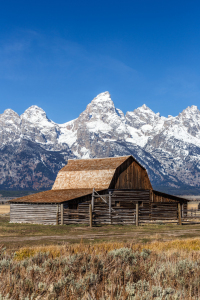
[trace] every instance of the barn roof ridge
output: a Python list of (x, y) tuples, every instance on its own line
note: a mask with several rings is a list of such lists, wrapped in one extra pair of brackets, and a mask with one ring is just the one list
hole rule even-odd
[[(104, 160), (108, 159), (106, 160), (110, 159), (114, 160), (117, 159), (122, 158), (126, 159), (124, 161), (129, 158), (132, 157), (137, 164), (145, 170), (147, 169), (131, 154), (129, 155), (119, 156), (111, 157), (95, 158), (82, 158), (84, 159), (80, 158), (68, 159), (68, 162), (71, 161), (81, 161), (86, 160), (84, 161), (88, 160), (86, 161), (95, 160)], [(65, 168), (66, 166), (67, 168), (68, 163), (67, 163), (61, 170)], [(115, 170), (117, 168), (116, 166)]]
[(72, 159), (68, 159), (68, 161), (71, 161), (75, 160), (73, 161), (80, 160), (88, 160), (103, 159), (111, 159), (120, 158), (124, 158), (128, 157), (126, 158), (133, 157), (135, 159), (133, 156), (134, 155), (125, 155), (123, 156), (106, 157), (104, 157), (100, 158), (102, 157), (95, 158), (97, 157), (91, 158), (79, 158), (75, 159), (77, 158)]

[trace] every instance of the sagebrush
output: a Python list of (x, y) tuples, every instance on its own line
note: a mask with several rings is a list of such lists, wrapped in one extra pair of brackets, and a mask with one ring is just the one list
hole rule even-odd
[(2, 246), (0, 257), (0, 299), (15, 299), (19, 300), (40, 299), (90, 299), (109, 300), (114, 299), (141, 300), (148, 300), (153, 299), (157, 300), (200, 299), (200, 254), (199, 250), (200, 242), (199, 238), (191, 240), (167, 242), (166, 243), (158, 242), (144, 245), (131, 243), (105, 243), (89, 245), (82, 244), (46, 247), (30, 248), (24, 248), (14, 253), (8, 253)]

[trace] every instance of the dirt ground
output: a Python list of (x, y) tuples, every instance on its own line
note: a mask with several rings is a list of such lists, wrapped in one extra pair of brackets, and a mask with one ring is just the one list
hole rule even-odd
[(48, 245), (53, 244), (74, 243), (78, 243), (81, 241), (85, 243), (109, 242), (113, 241), (121, 241), (125, 242), (130, 241), (145, 243), (157, 240), (158, 241), (167, 241), (179, 238), (180, 239), (200, 237), (200, 224), (190, 225), (184, 225), (170, 224), (162, 225), (158, 224), (148, 225), (142, 225), (138, 227), (134, 225), (106, 225), (93, 227), (91, 228), (86, 225), (62, 225), (64, 226), (29, 224), (15, 224), (9, 223), (9, 214), (5, 215), (0, 215), (0, 245), (4, 245), (9, 249), (17, 250), (21, 247), (27, 246)]

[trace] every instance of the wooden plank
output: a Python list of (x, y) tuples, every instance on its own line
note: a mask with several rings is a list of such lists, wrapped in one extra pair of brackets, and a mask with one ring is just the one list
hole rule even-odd
[(63, 204), (61, 204), (61, 223), (60, 221), (61, 225), (65, 224), (63, 222)]
[(94, 203), (95, 197), (94, 193), (95, 189), (93, 187), (92, 200), (92, 204), (91, 202), (92, 206), (92, 213), (94, 210)]
[(35, 224), (33, 223), (44, 224), (49, 224), (55, 225), (56, 223), (57, 205), (55, 204), (38, 204), (34, 203), (26, 204), (22, 203), (14, 204), (16, 203), (11, 203), (10, 222), (13, 223), (28, 223)]
[(110, 220), (110, 224), (112, 224), (112, 220), (111, 209), (111, 191), (109, 191), (109, 214)]
[(90, 227), (92, 227), (92, 206), (90, 203), (89, 208), (89, 213), (90, 223)]
[(179, 225), (182, 225), (181, 216), (181, 205), (182, 204), (178, 203), (178, 221)]
[(57, 204), (57, 208), (56, 219), (56, 225), (60, 224), (59, 223), (59, 219), (58, 217), (59, 215), (59, 209)]
[(139, 205), (140, 204), (136, 203), (136, 226), (139, 226)]

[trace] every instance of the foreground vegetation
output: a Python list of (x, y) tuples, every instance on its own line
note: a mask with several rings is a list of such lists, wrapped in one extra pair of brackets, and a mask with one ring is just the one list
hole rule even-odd
[(2, 245), (0, 260), (0, 299), (17, 299), (21, 300), (38, 299), (89, 299), (109, 300), (113, 299), (142, 300), (158, 299), (156, 300), (200, 299), (200, 239), (188, 239), (186, 240), (177, 240), (165, 242), (158, 242), (142, 244), (128, 243), (121, 242), (88, 244), (81, 243), (77, 244), (64, 244), (60, 246), (32, 247), (22, 248), (15, 252), (6, 251)]

